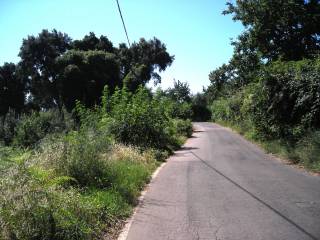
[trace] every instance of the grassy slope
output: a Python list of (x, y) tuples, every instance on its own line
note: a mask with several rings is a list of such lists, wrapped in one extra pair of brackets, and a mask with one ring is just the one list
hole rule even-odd
[[(0, 239), (31, 239), (34, 234), (42, 239), (56, 238), (61, 239), (112, 239), (120, 229), (124, 220), (130, 216), (136, 204), (141, 191), (149, 181), (152, 174), (161, 163), (167, 155), (154, 150), (146, 150), (142, 151), (136, 148), (115, 144), (106, 143), (98, 141), (94, 143), (78, 141), (79, 135), (70, 139), (72, 144), (67, 148), (55, 141), (51, 143), (45, 143), (43, 151), (27, 151), (6, 147), (0, 147)], [(70, 170), (74, 170), (76, 166), (76, 173), (81, 173), (78, 179), (85, 179), (89, 182), (98, 175), (102, 179), (107, 179), (104, 187), (97, 187), (97, 183), (93, 179), (94, 185), (78, 186), (77, 180), (69, 177), (73, 174)], [(178, 141), (181, 145), (187, 138), (183, 136), (179, 136)], [(53, 227), (55, 232), (52, 236), (50, 232)], [(9, 232), (13, 232), (15, 236), (8, 236)], [(82, 175), (92, 172), (92, 176)], [(55, 220), (49, 219), (50, 215)], [(103, 168), (102, 173), (99, 168)]]
[[(55, 227), (61, 231), (60, 239), (87, 239), (100, 238), (102, 232), (111, 232), (118, 227), (119, 223), (130, 215), (142, 188), (149, 180), (151, 175), (159, 164), (152, 152), (141, 153), (134, 148), (115, 145), (110, 152), (111, 156), (103, 156), (108, 163), (108, 170), (113, 179), (110, 186), (106, 188), (89, 187), (81, 188), (71, 186), (66, 188), (53, 184), (56, 181), (65, 181), (58, 174), (53, 173), (52, 169), (45, 169), (41, 166), (28, 161), (31, 154), (9, 148), (1, 148), (0, 168), (4, 174), (0, 178), (2, 195), (0, 199), (5, 204), (0, 211), (0, 224), (1, 228), (11, 229), (19, 239), (31, 239), (31, 234), (38, 234), (44, 239), (48, 238), (47, 231), (50, 226), (50, 222), (42, 219), (47, 217), (48, 213), (52, 214), (55, 220)], [(4, 229), (3, 235), (0, 239), (11, 239)], [(19, 229), (21, 224), (25, 225), (25, 229)], [(21, 200), (15, 199), (22, 194)], [(17, 176), (23, 183), (17, 181)]]

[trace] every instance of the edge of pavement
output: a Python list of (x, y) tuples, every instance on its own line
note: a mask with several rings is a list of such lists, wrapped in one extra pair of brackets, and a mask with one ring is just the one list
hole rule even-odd
[[(168, 162), (173, 155), (169, 156), (168, 159), (164, 162), (155, 170), (151, 176), (151, 178), (150, 182), (146, 185), (144, 189), (141, 193), (140, 197), (138, 199), (138, 203), (136, 207), (135, 207), (132, 215), (125, 221), (125, 225), (124, 226), (120, 232), (119, 237), (118, 235), (117, 240), (126, 240), (128, 236), (129, 231), (134, 220), (138, 210), (141, 206), (143, 202), (145, 196), (150, 186), (154, 181), (160, 172)], [(193, 124), (193, 134), (197, 131), (201, 130), (200, 129), (200, 127)], [(189, 137), (183, 145), (182, 145), (180, 149), (184, 147), (187, 143), (190, 138)]]
[(159, 173), (167, 163), (167, 161), (165, 162), (163, 162), (155, 171), (151, 176), (151, 180), (150, 181), (146, 186), (144, 190), (142, 191), (140, 196), (138, 199), (138, 203), (137, 205), (134, 209), (133, 213), (129, 219), (127, 219), (125, 224), (121, 231), (119, 236), (118, 236), (117, 240), (126, 240), (128, 236), (128, 234), (134, 219), (137, 212), (140, 207), (141, 206), (148, 189), (151, 183), (152, 183)]

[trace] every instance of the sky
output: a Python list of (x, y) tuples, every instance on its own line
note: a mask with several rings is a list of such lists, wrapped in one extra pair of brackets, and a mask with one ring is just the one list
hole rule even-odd
[[(243, 30), (242, 24), (232, 21), (231, 16), (225, 16), (220, 13), (226, 8), (226, 0), (119, 0), (129, 37), (131, 42), (137, 42), (141, 38), (149, 39), (156, 37), (166, 44), (168, 52), (176, 57), (173, 64), (163, 73), (161, 87), (165, 89), (172, 86), (174, 79), (189, 83), (192, 93), (201, 92), (203, 88), (209, 85), (208, 73), (229, 60), (233, 51), (230, 41), (236, 38)], [(30, 35), (37, 35), (43, 29), (56, 30), (67, 33), (72, 39), (80, 39), (90, 32), (94, 32), (97, 36), (106, 35), (117, 47), (119, 43), (126, 42), (126, 38), (115, 0), (0, 0), (0, 66), (5, 62), (12, 62), (17, 63), (19, 59), (18, 54), (23, 39)]]

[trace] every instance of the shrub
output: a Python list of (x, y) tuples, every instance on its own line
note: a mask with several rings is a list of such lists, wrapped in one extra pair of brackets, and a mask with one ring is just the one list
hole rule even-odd
[(5, 176), (1, 176), (0, 181), (0, 233), (1, 239), (92, 239), (97, 229), (100, 228), (99, 214), (90, 202), (83, 201), (79, 192), (74, 189), (64, 190), (59, 185), (67, 178), (60, 178), (56, 177), (49, 172), (38, 168), (27, 162), (22, 159), (17, 164), (13, 166), (6, 172)]
[(301, 162), (308, 167), (315, 170), (320, 171), (320, 131), (315, 131), (310, 133), (303, 138), (298, 142), (296, 150), (296, 154)]
[(111, 148), (111, 140), (107, 133), (99, 131), (94, 132), (87, 129), (83, 129), (77, 132), (71, 132), (65, 136), (57, 137), (43, 142), (37, 155), (37, 161), (40, 164), (46, 164), (48, 168), (53, 168), (57, 174), (64, 175), (72, 177), (77, 185), (84, 187), (95, 186), (93, 187), (101, 188), (109, 186), (111, 180), (107, 173), (106, 167), (106, 162), (101, 158), (101, 154), (108, 153)]
[[(127, 217), (136, 203), (141, 190), (149, 180), (151, 174), (158, 165), (156, 159), (163, 160), (172, 148), (181, 144), (181, 140), (192, 133), (192, 125), (190, 120), (171, 119), (166, 112), (166, 106), (161, 99), (154, 99), (148, 90), (140, 88), (135, 95), (130, 93), (125, 89), (116, 91), (112, 97), (108, 96), (106, 90), (103, 97), (102, 106), (91, 109), (87, 109), (78, 102), (75, 114), (79, 121), (80, 125), (77, 131), (72, 131), (52, 112), (33, 113), (28, 116), (23, 116), (16, 129), (15, 144), (21, 146), (33, 146), (37, 144), (37, 148), (27, 151), (1, 148), (0, 153), (0, 239), (96, 239), (106, 226), (114, 226), (118, 220)], [(116, 145), (115, 140), (127, 145)]]
[(211, 104), (210, 109), (211, 107), (212, 119), (214, 121), (226, 121), (231, 120), (231, 115), (229, 105), (229, 103), (227, 99), (219, 98), (221, 99), (216, 100)]
[(187, 137), (189, 137), (191, 136), (193, 132), (193, 128), (192, 125), (191, 120), (174, 119), (173, 122), (175, 130), (176, 128), (176, 133), (179, 135)]
[(168, 149), (172, 141), (171, 137), (166, 130), (169, 123), (169, 120), (165, 113), (164, 107), (158, 101), (151, 98), (148, 91), (144, 88), (140, 88), (135, 95), (130, 94), (124, 89), (115, 93), (112, 97), (111, 101), (112, 106), (110, 114), (113, 120), (110, 126), (110, 132), (114, 135), (116, 140), (127, 145), (133, 145), (145, 148)]
[(243, 93), (244, 92), (240, 91), (235, 94), (234, 95), (227, 98), (220, 98), (216, 100), (211, 104), (211, 108), (212, 118), (215, 121), (224, 121), (237, 122), (243, 119), (242, 113), (241, 112), (241, 108), (243, 104)]
[(187, 120), (187, 119), (191, 119), (193, 115), (193, 113), (192, 109), (191, 104), (186, 102), (180, 103), (172, 101), (171, 102), (171, 108), (168, 109), (169, 112), (170, 110), (169, 116), (172, 118), (177, 118)]
[(16, 125), (17, 125), (19, 121), (16, 117), (16, 115), (14, 111), (10, 110), (8, 114), (6, 116), (3, 126), (0, 126), (0, 145), (5, 145), (7, 146), (11, 144), (14, 137)]
[(320, 59), (315, 60), (305, 60), (294, 62), (275, 62), (264, 69), (261, 75), (261, 79), (254, 93), (253, 109), (256, 114), (253, 117), (254, 123), (259, 129), (259, 131), (274, 138), (289, 138), (293, 141), (296, 141), (303, 136), (304, 132), (311, 128), (320, 128), (319, 116), (320, 112), (320, 94), (319, 96), (320, 86), (319, 65)]
[(60, 114), (55, 110), (51, 110), (47, 112), (33, 112), (29, 115), (23, 115), (19, 121), (15, 129), (15, 135), (13, 139), (14, 145), (19, 146), (28, 147), (32, 147), (48, 134), (55, 133), (63, 132), (72, 129), (73, 125), (72, 120), (68, 119), (62, 121)]
[[(118, 220), (128, 216), (131, 211), (131, 205), (135, 204), (142, 188), (149, 179), (152, 172), (158, 165), (156, 161), (154, 152), (149, 150), (142, 153), (136, 148), (115, 145), (106, 152), (100, 151), (99, 161), (95, 161), (96, 156), (92, 156), (92, 160), (98, 167), (103, 161), (103, 176), (109, 176), (110, 183), (108, 187), (100, 188), (101, 181), (97, 181), (86, 188), (80, 190), (70, 186), (71, 176), (62, 175), (65, 171), (55, 171), (61, 168), (58, 156), (60, 156), (59, 152), (60, 145), (56, 144), (50, 148), (46, 146), (47, 151), (38, 153), (35, 157), (25, 154), (15, 159), (14, 164), (8, 167), (4, 175), (0, 175), (0, 239), (95, 239), (99, 237), (106, 225), (113, 226)], [(100, 172), (93, 172), (89, 168), (89, 172), (94, 173), (98, 179)], [(74, 135), (73, 140), (79, 137)]]

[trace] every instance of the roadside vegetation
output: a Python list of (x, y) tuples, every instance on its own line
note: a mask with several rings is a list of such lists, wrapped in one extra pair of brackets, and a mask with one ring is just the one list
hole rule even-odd
[(177, 81), (171, 89), (153, 92), (145, 86), (150, 80), (161, 81), (160, 76), (155, 72), (164, 70), (173, 62), (173, 57), (168, 54), (164, 45), (157, 39), (147, 41), (143, 39), (129, 48), (122, 44), (116, 49), (104, 35), (98, 38), (92, 33), (79, 40), (72, 41), (68, 36), (54, 30), (50, 32), (45, 30), (35, 37), (31, 35), (23, 41), (20, 53), (21, 60), (18, 64), (6, 63), (0, 68), (0, 112), (1, 116), (0, 141), (0, 239), (99, 239), (110, 236), (131, 213), (144, 186), (150, 179), (152, 173), (175, 149), (179, 148), (192, 133), (191, 121), (195, 107), (188, 84)]
[(239, 0), (233, 4), (229, 3), (227, 9), (223, 14), (232, 14), (234, 21), (239, 21), (245, 26), (245, 30), (232, 44), (234, 48), (234, 54), (228, 63), (211, 72), (209, 76), (211, 83), (204, 93), (209, 107), (212, 113), (212, 120), (235, 129), (248, 138), (261, 144), (266, 150), (316, 171), (320, 171), (320, 59), (319, 55), (320, 45), (319, 35), (320, 31), (320, 5), (319, 1), (252, 1), (248, 2)]

